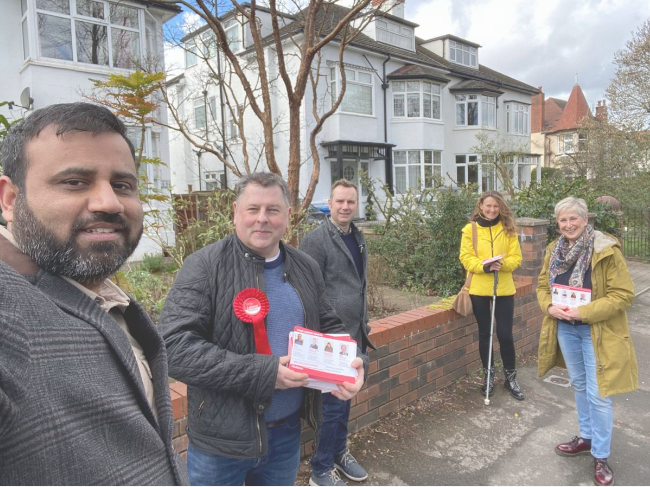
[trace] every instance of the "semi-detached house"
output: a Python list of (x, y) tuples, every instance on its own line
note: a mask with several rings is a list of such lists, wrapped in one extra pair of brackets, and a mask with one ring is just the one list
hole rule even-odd
[[(538, 89), (480, 64), (480, 45), (453, 35), (422, 39), (415, 35), (418, 24), (404, 18), (404, 5), (398, 1), (390, 12), (382, 13), (366, 26), (345, 51), (343, 60), (347, 86), (343, 101), (335, 114), (327, 121), (317, 139), (322, 166), (313, 202), (322, 202), (327, 199), (332, 181), (344, 177), (359, 184), (359, 171), (367, 170), (371, 178), (382, 181), (395, 194), (402, 194), (409, 188), (431, 186), (434, 176), (441, 176), (451, 185), (476, 183), (481, 191), (500, 188), (493, 167), (482, 163), (482, 155), (476, 152), (479, 142), (476, 136), (483, 133), (503, 148), (524, 148), (511, 158), (511, 178), (520, 187), (530, 181), (531, 168), (539, 166), (539, 156), (530, 154), (530, 115), (531, 97)], [(232, 112), (227, 109), (221, 125), (219, 87), (207, 82), (203, 63), (213, 61), (212, 55), (196, 55), (212, 34), (205, 25), (183, 38), (186, 55), (186, 69), (167, 84), (173, 99), (180, 100), (179, 114), (198, 135), (206, 135), (219, 146), (222, 135), (228, 140), (229, 157), (238, 158), (239, 131), (232, 121)], [(229, 171), (224, 178), (224, 165), (213, 156), (198, 153), (182, 136), (171, 136), (172, 182), (177, 192), (215, 189), (226, 180), (230, 188), (235, 179)], [(333, 41), (323, 50), (319, 68), (318, 103), (328, 109), (339, 94), (341, 80), (337, 42)], [(243, 59), (252, 52), (250, 31), (233, 9), (221, 17), (232, 49)], [(302, 105), (303, 138), (301, 144), (304, 155), (301, 173), (301, 191), (306, 190), (313, 168), (308, 151), (309, 134), (315, 122), (312, 114), (312, 94), (309, 89)], [(349, 11), (344, 0), (326, 9), (323, 25), (333, 25)], [(271, 86), (274, 97), (274, 116), (278, 117), (277, 134), (283, 131), (282, 113), (287, 111), (287, 101)], [(274, 143), (278, 164), (288, 161), (288, 139), (278, 135)], [(247, 141), (255, 140), (256, 117), (243, 106)], [(300, 15), (282, 17), (285, 32), (297, 32)], [(272, 21), (269, 12), (257, 5), (257, 14), (263, 30)], [(298, 49), (299, 35), (285, 41), (285, 52)], [(271, 66), (273, 54), (271, 47), (265, 52)], [(363, 204), (366, 191), (359, 185)], [(211, 119), (218, 129), (210, 133)], [(363, 217), (364, 207), (361, 203), (358, 216)]]
[[(88, 92), (92, 86), (91, 78), (100, 79), (112, 73), (127, 74), (136, 68), (139, 63), (147, 59), (163, 60), (163, 24), (180, 12), (180, 7), (152, 0), (1, 0), (0, 5), (0, 64), (3, 70), (0, 86), (0, 101), (15, 102), (10, 106), (0, 107), (0, 111), (9, 121), (28, 116), (31, 111), (53, 104), (81, 101), (83, 92)], [(144, 149), (145, 155), (159, 157), (164, 161), (169, 161), (169, 153), (167, 129), (153, 125), (147, 128)], [(163, 189), (170, 184), (169, 168), (165, 166), (145, 166), (141, 169), (156, 188)], [(150, 240), (144, 237), (134, 256), (139, 259), (145, 252), (159, 252), (160, 248)], [(129, 127), (129, 134), (136, 147), (140, 144), (140, 127)], [(158, 118), (166, 121), (166, 110), (159, 108)], [(167, 238), (173, 242), (173, 232)]]

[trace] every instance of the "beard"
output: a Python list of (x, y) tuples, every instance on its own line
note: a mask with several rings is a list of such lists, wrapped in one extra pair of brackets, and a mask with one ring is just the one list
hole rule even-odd
[[(23, 195), (19, 193), (15, 202), (12, 232), (20, 250), (34, 260), (40, 268), (54, 275), (64, 276), (80, 283), (100, 282), (117, 272), (138, 245), (143, 231), (143, 227), (133, 230), (123, 215), (97, 212), (92, 217), (75, 221), (67, 241), (61, 241), (30, 209)], [(119, 231), (124, 237), (124, 242), (94, 242), (82, 248), (78, 243), (77, 237), (84, 227), (97, 222), (102, 222), (119, 225)]]

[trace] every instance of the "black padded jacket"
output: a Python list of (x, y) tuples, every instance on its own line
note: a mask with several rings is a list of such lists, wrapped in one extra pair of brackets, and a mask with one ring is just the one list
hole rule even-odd
[[(186, 259), (165, 302), (159, 326), (167, 347), (170, 375), (188, 385), (188, 435), (193, 446), (204, 451), (235, 458), (257, 458), (267, 453), (267, 437), (263, 413), (270, 407), (280, 359), (275, 356), (256, 354), (252, 326), (239, 320), (233, 312), (233, 299), (242, 290), (251, 286), (264, 291), (264, 259), (249, 249), (233, 234), (194, 253)], [(303, 306), (306, 327), (327, 333), (344, 333), (346, 329), (327, 301), (323, 278), (316, 262), (300, 250), (280, 243), (285, 259), (284, 277), (298, 293)], [(320, 418), (320, 392), (306, 388), (300, 415), (313, 427)], [(362, 356), (366, 366), (368, 357)]]

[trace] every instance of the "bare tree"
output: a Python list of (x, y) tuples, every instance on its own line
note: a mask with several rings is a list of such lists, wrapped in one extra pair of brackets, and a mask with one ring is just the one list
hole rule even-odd
[[(195, 41), (205, 45), (194, 53), (207, 66), (201, 82), (205, 88), (210, 85), (220, 87), (220, 100), (233, 125), (238, 128), (241, 145), (240, 164), (235, 163), (232, 152), (221, 150), (190, 126), (188, 119), (172, 107), (188, 100), (173, 100), (167, 92), (164, 96), (171, 107), (170, 111), (174, 123), (169, 126), (180, 131), (197, 150), (214, 155), (236, 175), (253, 171), (263, 159), (269, 170), (286, 178), (290, 189), (291, 204), (297, 215), (309, 205), (319, 178), (320, 162), (316, 139), (324, 124), (340, 105), (345, 92), (344, 51), (375, 16), (384, 3), (393, 4), (396, 0), (349, 0), (349, 7), (343, 14), (334, 0), (294, 0), (281, 3), (276, 0), (243, 4), (233, 0), (232, 5), (237, 18), (249, 33), (253, 43), (242, 51), (233, 49), (224, 26), (224, 17), (217, 14), (218, 0), (157, 0), (183, 6), (198, 17), (207, 27), (204, 34), (194, 36)], [(318, 88), (321, 75), (323, 49), (328, 46), (337, 46), (342, 85), (335, 102), (326, 110)], [(312, 115), (316, 122), (309, 129), (309, 154), (314, 166), (308, 187), (301, 200), (299, 187), (301, 167), (304, 163), (302, 145), (302, 105), (308, 92), (313, 96)], [(285, 175), (277, 161), (274, 147), (280, 124), (286, 127), (286, 134), (280, 135), (288, 140), (289, 158)], [(252, 112), (259, 123), (263, 136), (255, 149), (255, 144), (248, 140), (244, 118), (245, 112)], [(287, 113), (274, 113), (274, 97), (284, 98), (288, 107)], [(225, 138), (224, 124), (217, 121), (215, 127), (218, 137)], [(257, 16), (262, 9), (271, 21), (262, 23)], [(209, 42), (214, 42), (219, 55), (212, 57)], [(223, 66), (208, 61), (215, 57)]]
[(650, 18), (643, 24), (626, 44), (626, 48), (615, 53), (614, 61), (616, 72), (606, 91), (610, 103), (609, 108), (609, 120), (623, 130), (639, 131), (650, 129)]

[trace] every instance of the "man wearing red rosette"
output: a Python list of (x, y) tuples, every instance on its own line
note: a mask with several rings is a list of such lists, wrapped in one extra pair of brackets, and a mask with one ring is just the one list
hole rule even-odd
[[(269, 173), (253, 173), (242, 178), (237, 185), (234, 218), (236, 233), (198, 251), (187, 258), (168, 296), (161, 317), (160, 329), (167, 345), (170, 375), (188, 385), (189, 414), (188, 425), (189, 446), (187, 457), (191, 485), (293, 485), (299, 467), (301, 416), (314, 428), (321, 417), (321, 392), (305, 388), (307, 375), (288, 370), (288, 335), (297, 325), (325, 333), (343, 333), (346, 329), (327, 302), (323, 278), (316, 262), (304, 253), (280, 242), (289, 225), (290, 209), (288, 187), (282, 177)], [(364, 355), (351, 364), (359, 370), (358, 381), (341, 385), (333, 394), (341, 400), (350, 400), (364, 384)]]
[[(368, 337), (368, 322), (366, 289), (367, 283), (367, 254), (364, 236), (353, 222), (358, 206), (358, 188), (348, 180), (340, 179), (333, 184), (329, 201), (330, 217), (321, 225), (303, 238), (300, 248), (316, 260), (324, 277), (329, 299), (336, 312), (344, 322), (348, 332), (362, 347), (364, 354), (367, 346), (374, 348)], [(340, 478), (338, 470), (353, 481), (363, 481), (369, 476), (347, 448), (348, 425), (351, 402), (329, 394), (323, 394), (323, 419), (316, 434), (316, 449), (311, 461), (312, 468), (311, 485), (346, 485)]]

